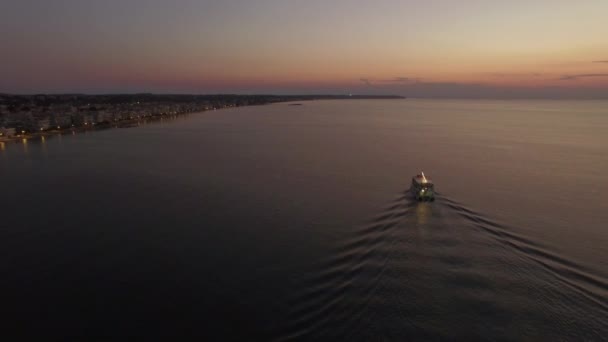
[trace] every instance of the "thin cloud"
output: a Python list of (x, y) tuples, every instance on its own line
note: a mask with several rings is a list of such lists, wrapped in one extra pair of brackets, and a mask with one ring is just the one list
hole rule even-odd
[(523, 77), (540, 77), (543, 75), (540, 73), (505, 73), (496, 72), (492, 73), (489, 73), (490, 76), (498, 78), (505, 78), (516, 77), (514, 78)]
[(360, 81), (364, 83), (365, 85), (370, 87), (373, 86), (373, 85), (370, 79), (364, 78), (360, 78)]
[(382, 86), (380, 85), (393, 84), (397, 85), (399, 84), (403, 85), (407, 85), (421, 82), (423, 80), (419, 78), (403, 77), (394, 77), (396, 78), (374, 80), (367, 78), (360, 78), (359, 80), (364, 84), (369, 87)]
[(383, 80), (380, 82), (387, 83), (414, 83), (421, 82), (421, 79), (419, 78), (405, 77), (395, 77), (395, 78)]
[(608, 77), (608, 73), (598, 73), (596, 74), (582, 74), (568, 75), (564, 75), (559, 78), (559, 80), (567, 81), (572, 80), (577, 80), (582, 78), (601, 77)]
[(396, 77), (394, 78), (389, 80), (385, 80), (388, 82), (403, 83), (412, 81), (412, 79), (408, 77)]
[(605, 87), (582, 86), (577, 83), (567, 87), (558, 85), (536, 86), (503, 86), (494, 84), (476, 83), (450, 82), (439, 82), (429, 81), (414, 83), (381, 83), (377, 80), (372, 87), (365, 87), (362, 83), (358, 91), (362, 93), (373, 95), (384, 95), (393, 94), (405, 96), (409, 98), (477, 98), (500, 99), (522, 99), (526, 98), (545, 99), (608, 99), (608, 93)]
[(593, 63), (608, 63), (608, 60), (599, 60), (597, 61), (593, 61)]

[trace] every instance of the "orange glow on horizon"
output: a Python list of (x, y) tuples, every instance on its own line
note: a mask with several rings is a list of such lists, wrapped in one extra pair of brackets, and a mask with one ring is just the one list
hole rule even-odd
[[(29, 2), (14, 2), (11, 6), (19, 14), (8, 20), (6, 37), (24, 37), (8, 40), (4, 50), (0, 92), (86, 92), (90, 93), (127, 92), (180, 92), (193, 93), (238, 92), (396, 92), (405, 95), (415, 86), (423, 96), (454, 93), (474, 97), (477, 93), (470, 85), (513, 88), (550, 87), (573, 89), (588, 87), (608, 89), (608, 63), (595, 63), (608, 60), (607, 25), (608, 2), (599, 1), (576, 3), (564, 0), (543, 0), (528, 2), (485, 1), (483, 7), (477, 2), (432, 1), (428, 2), (385, 0), (345, 7), (343, 3), (312, 0), (307, 2), (242, 3), (237, 10), (227, 2), (217, 2), (210, 12), (208, 2), (189, 2), (167, 7), (150, 6), (140, 13), (136, 24), (130, 15), (121, 15), (113, 2), (97, 2), (101, 15), (91, 23), (87, 5), (65, 9), (50, 7), (48, 13), (33, 11)], [(138, 1), (123, 5), (136, 11)], [(22, 26), (26, 19), (39, 25)], [(159, 17), (171, 25), (159, 25)], [(39, 56), (45, 56), (44, 63), (40, 63)]]

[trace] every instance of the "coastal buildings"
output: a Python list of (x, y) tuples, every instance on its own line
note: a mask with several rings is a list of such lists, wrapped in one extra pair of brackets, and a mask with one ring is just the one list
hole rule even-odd
[(2, 127), (1, 129), (0, 127), (0, 137), (11, 138), (15, 136), (16, 134), (16, 129), (14, 128), (6, 128)]
[(315, 96), (234, 95), (161, 95), (147, 94), (113, 95), (15, 95), (0, 94), (0, 126), (3, 139), (9, 136), (44, 134), (49, 131), (56, 131), (66, 129), (89, 129), (93, 127), (103, 127), (120, 124), (126, 122), (142, 120), (224, 108), (292, 101), (302, 101), (318, 99), (391, 98), (403, 98), (398, 96), (351, 96), (345, 95), (331, 96), (327, 95)]

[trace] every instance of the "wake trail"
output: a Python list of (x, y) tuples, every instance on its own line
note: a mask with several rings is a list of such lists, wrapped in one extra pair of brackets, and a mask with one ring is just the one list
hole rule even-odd
[(608, 281), (600, 276), (592, 274), (592, 271), (577, 263), (551, 251), (540, 243), (516, 233), (508, 226), (487, 218), (483, 215), (443, 195), (438, 195), (441, 204), (452, 210), (478, 229), (490, 235), (497, 241), (527, 259), (539, 265), (564, 284), (580, 293), (604, 309), (608, 311)]
[[(382, 211), (376, 215), (366, 224), (353, 231), (352, 236), (342, 242), (333, 255), (320, 266), (320, 271), (316, 272), (311, 278), (304, 280), (302, 290), (291, 302), (291, 325), (285, 335), (278, 340), (282, 340), (305, 336), (329, 323), (331, 317), (343, 317), (353, 312), (346, 313), (342, 308), (344, 300), (349, 295), (355, 292), (362, 302), (367, 302), (371, 296), (386, 267), (389, 258), (388, 249), (394, 228), (409, 214), (416, 204), (408, 195), (408, 190), (404, 190)], [(363, 306), (356, 310), (364, 310)]]

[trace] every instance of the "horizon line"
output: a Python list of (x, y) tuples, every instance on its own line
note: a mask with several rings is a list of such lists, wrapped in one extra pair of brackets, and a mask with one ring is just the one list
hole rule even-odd
[(604, 96), (592, 96), (588, 97), (572, 96), (562, 96), (558, 97), (544, 96), (481, 96), (477, 97), (473, 96), (451, 96), (447, 95), (431, 96), (413, 96), (390, 94), (290, 94), (256, 93), (175, 93), (169, 92), (165, 93), (147, 92), (98, 93), (77, 92), (39, 93), (12, 93), (0, 92), (0, 96), (101, 96), (136, 96), (140, 95), (163, 96), (261, 96), (284, 97), (381, 97), (392, 97), (396, 99), (445, 99), (456, 100), (460, 99), (465, 100), (608, 100), (608, 95)]

